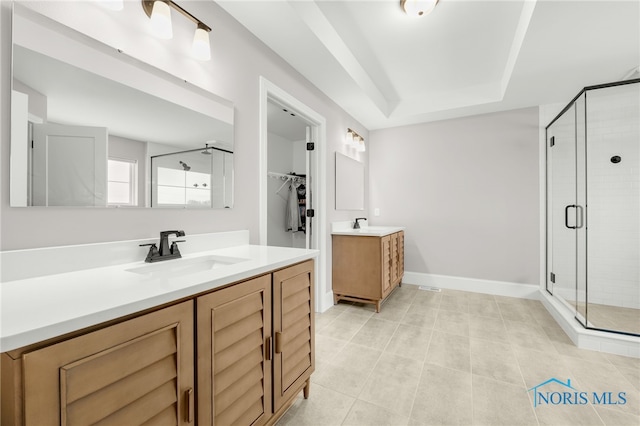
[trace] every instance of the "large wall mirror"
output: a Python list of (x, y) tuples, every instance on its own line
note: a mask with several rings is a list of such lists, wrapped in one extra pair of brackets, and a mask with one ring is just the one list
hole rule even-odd
[(234, 158), (233, 105), (229, 102), (126, 55), (24, 7), (15, 5), (13, 13), (13, 35), (11, 113), (11, 167), (10, 198), (12, 207), (39, 206), (156, 207), (181, 208), (230, 208), (233, 204), (233, 170)]

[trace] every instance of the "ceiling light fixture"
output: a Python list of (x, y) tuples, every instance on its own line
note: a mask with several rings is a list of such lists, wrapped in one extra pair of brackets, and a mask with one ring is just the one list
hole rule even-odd
[(438, 2), (438, 0), (401, 0), (400, 5), (407, 15), (414, 17), (426, 16), (428, 14), (434, 9)]
[(192, 53), (197, 59), (204, 60), (209, 60), (211, 57), (211, 53), (209, 35), (211, 28), (174, 2), (170, 0), (142, 0), (142, 5), (145, 12), (150, 19), (153, 32), (159, 37), (165, 39), (171, 39), (173, 35), (171, 20), (171, 7), (196, 24), (196, 28), (193, 40), (192, 49)]

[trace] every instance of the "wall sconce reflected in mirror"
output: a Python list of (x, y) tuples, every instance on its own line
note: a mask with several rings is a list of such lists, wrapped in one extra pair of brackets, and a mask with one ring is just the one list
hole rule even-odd
[(209, 35), (211, 28), (174, 2), (170, 0), (142, 0), (142, 5), (145, 12), (150, 19), (152, 30), (158, 37), (165, 39), (171, 39), (173, 35), (171, 19), (171, 7), (196, 24), (196, 28), (192, 45), (192, 53), (194, 57), (200, 60), (210, 60), (211, 54)]
[(364, 138), (356, 132), (349, 128), (348, 127), (346, 137), (346, 141), (347, 145), (353, 148), (359, 152), (365, 152), (366, 148)]

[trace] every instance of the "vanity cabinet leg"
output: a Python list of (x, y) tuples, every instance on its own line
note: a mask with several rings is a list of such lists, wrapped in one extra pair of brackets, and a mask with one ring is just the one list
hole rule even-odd
[(308, 399), (309, 398), (310, 390), (310, 380), (307, 380), (303, 389), (303, 395), (304, 399)]
[(381, 301), (379, 300), (375, 302), (376, 309), (376, 313), (379, 313), (381, 308)]

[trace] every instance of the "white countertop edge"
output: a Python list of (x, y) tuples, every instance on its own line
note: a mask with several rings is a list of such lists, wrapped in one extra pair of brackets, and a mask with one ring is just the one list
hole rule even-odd
[(380, 237), (388, 235), (405, 230), (405, 227), (399, 226), (366, 226), (359, 229), (337, 229), (332, 231), (332, 235), (362, 236), (375, 236)]
[[(206, 279), (207, 272), (193, 275), (191, 281), (200, 279), (201, 281), (176, 288), (172, 290), (147, 297), (140, 297), (127, 302), (84, 314), (76, 315), (69, 314), (68, 317), (23, 327), (5, 336), (7, 321), (20, 321), (18, 314), (9, 315), (1, 314), (0, 341), (0, 353), (9, 351), (77, 331), (109, 321), (147, 310), (152, 308), (197, 295), (235, 282), (240, 281), (307, 260), (317, 258), (319, 252), (315, 250), (297, 249), (285, 249), (295, 250), (296, 254), (276, 255), (277, 260), (261, 263), (265, 259), (248, 259), (248, 267), (242, 267), (243, 262), (224, 268), (230, 272), (222, 276), (220, 272), (212, 273), (211, 279)], [(226, 249), (197, 253), (192, 255), (203, 255), (210, 254), (225, 255)], [(260, 251), (268, 250), (273, 248), (264, 246), (244, 246), (239, 249), (254, 248)], [(139, 266), (140, 263), (119, 266), (123, 271), (128, 267)], [(69, 277), (76, 273), (57, 275), (57, 277)], [(113, 269), (118, 267), (113, 266), (106, 269)], [(18, 303), (9, 299), (9, 303)], [(85, 274), (91, 271), (80, 271)], [(30, 279), (23, 282), (34, 282)], [(7, 302), (0, 300), (3, 305)], [(146, 282), (153, 283), (160, 280)], [(13, 283), (19, 284), (20, 280)], [(0, 297), (5, 296), (0, 293)]]

